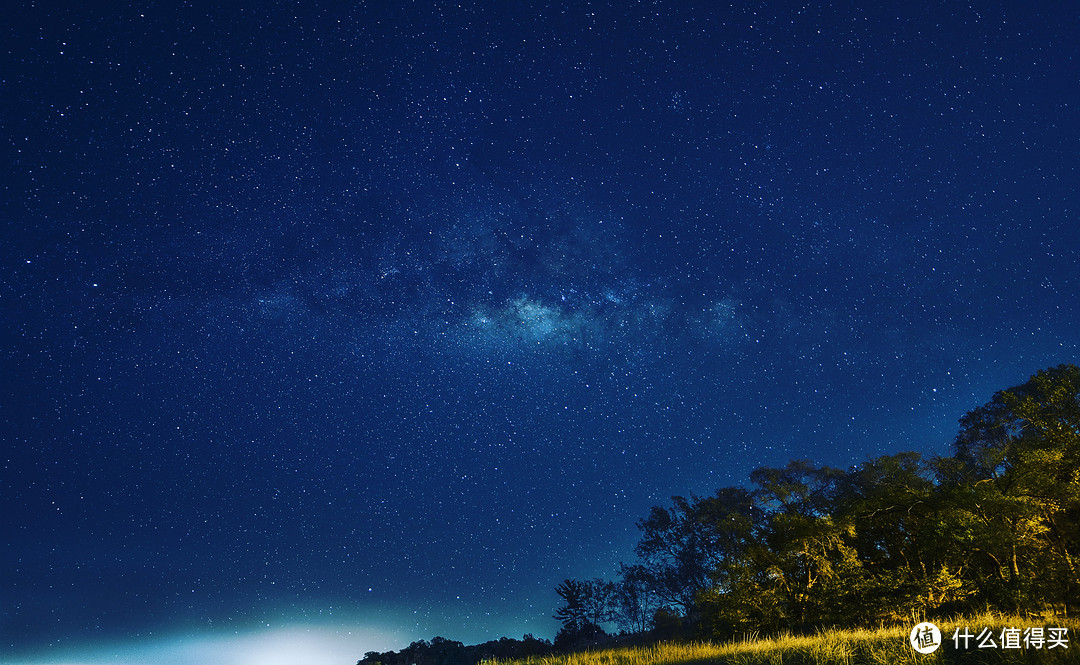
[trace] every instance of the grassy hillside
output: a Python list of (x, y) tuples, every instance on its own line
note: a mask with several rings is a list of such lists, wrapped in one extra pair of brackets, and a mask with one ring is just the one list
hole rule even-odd
[[(976, 664), (1018, 663), (1080, 664), (1080, 620), (1013, 617), (988, 614), (938, 622), (943, 644), (936, 652), (925, 655), (915, 652), (907, 641), (912, 625), (863, 629), (831, 630), (808, 636), (750, 636), (728, 643), (661, 644), (650, 646), (607, 649), (512, 661), (485, 661), (485, 665), (684, 665), (707, 664), (756, 665), (942, 665), (951, 663)], [(999, 645), (1002, 628), (1040, 627), (1067, 628), (1067, 648), (1024, 649), (1004, 649)], [(991, 629), (997, 648), (978, 648), (976, 639), (972, 638), (968, 649), (956, 650), (952, 638), (955, 629), (965, 627), (977, 636), (984, 627)]]

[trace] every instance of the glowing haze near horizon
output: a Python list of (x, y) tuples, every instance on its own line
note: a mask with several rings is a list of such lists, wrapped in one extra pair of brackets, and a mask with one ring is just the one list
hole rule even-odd
[(355, 662), (360, 654), (373, 649), (385, 650), (399, 648), (398, 642), (406, 637), (406, 633), (374, 630), (359, 624), (355, 626), (294, 625), (277, 628), (270, 627), (219, 634), (207, 631), (161, 637), (130, 638), (112, 643), (107, 642), (73, 649), (56, 649), (50, 653), (2, 662), (12, 665), (184, 665), (191, 663), (211, 663), (218, 665), (330, 665)]
[(1077, 360), (1080, 344), (1078, 11), (1072, 3), (831, 3), (477, 3), (91, 3), (26, 3), (4, 10), (0, 87), (4, 145), (0, 501), (0, 659), (23, 663), (341, 663), (436, 635), (471, 643), (529, 632), (551, 638), (558, 581), (612, 574), (633, 556), (636, 520), (667, 498), (744, 482), (752, 469), (800, 458), (840, 467), (903, 450), (947, 454), (957, 417), (1040, 368)]

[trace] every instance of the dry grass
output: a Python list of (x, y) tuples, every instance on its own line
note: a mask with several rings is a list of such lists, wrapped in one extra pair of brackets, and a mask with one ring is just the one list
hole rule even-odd
[[(512, 661), (487, 661), (481, 665), (943, 665), (955, 663), (972, 664), (1061, 664), (1080, 665), (1080, 620), (1017, 617), (994, 614), (984, 614), (937, 622), (944, 644), (933, 654), (921, 655), (908, 645), (908, 634), (913, 626), (898, 626), (863, 629), (828, 630), (809, 636), (782, 635), (767, 637), (749, 636), (723, 644), (701, 643), (664, 643), (650, 646), (616, 648)], [(973, 639), (968, 650), (956, 650), (951, 638), (956, 628), (966, 627), (976, 634), (985, 626), (999, 634), (1002, 628), (1063, 627), (1068, 629), (1068, 649), (1060, 648), (1035, 650), (977, 649)]]

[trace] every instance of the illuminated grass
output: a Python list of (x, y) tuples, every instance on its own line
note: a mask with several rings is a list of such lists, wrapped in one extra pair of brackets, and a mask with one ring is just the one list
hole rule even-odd
[[(909, 646), (908, 635), (913, 625), (862, 629), (829, 630), (806, 636), (785, 635), (766, 637), (749, 636), (723, 644), (701, 643), (664, 643), (650, 646), (613, 648), (562, 655), (503, 661), (486, 661), (481, 665), (922, 665), (1022, 663), (1049, 664), (1080, 664), (1080, 619), (1043, 619), (984, 614), (936, 622), (942, 633), (943, 646), (932, 654), (921, 655)], [(967, 626), (974, 634), (986, 626), (999, 635), (1002, 628), (1061, 627), (1068, 629), (1068, 648), (1032, 650), (978, 649), (973, 639), (969, 650), (956, 650), (951, 639), (955, 628)]]

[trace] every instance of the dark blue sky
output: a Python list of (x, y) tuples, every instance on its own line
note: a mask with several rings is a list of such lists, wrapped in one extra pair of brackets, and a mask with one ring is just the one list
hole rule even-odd
[(3, 312), (0, 634), (3, 650), (34, 663), (74, 653), (88, 662), (195, 662), (194, 652), (233, 663), (261, 650), (300, 662), (341, 662), (438, 634), (468, 642), (554, 631), (555, 585), (564, 578), (608, 575), (633, 557), (637, 520), (668, 497), (743, 483), (752, 469), (803, 457), (841, 468), (900, 450), (947, 454), (959, 416), (1044, 367), (1076, 361), (1080, 347), (1080, 60), (1080, 15), (1072, 3), (790, 3), (467, 4), (439, 3), (84, 3), (21, 3), (3, 15), (0, 101), (4, 131), (0, 306)]

